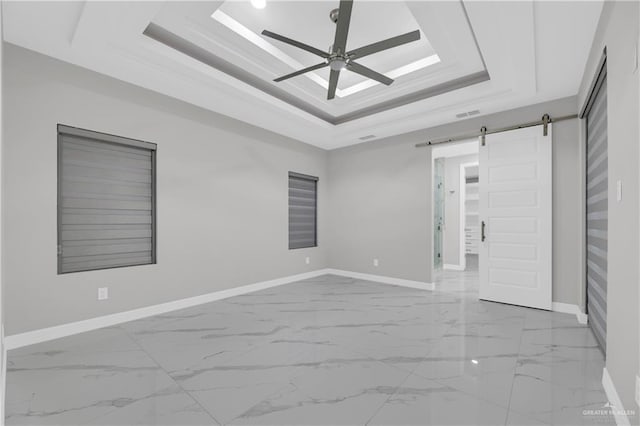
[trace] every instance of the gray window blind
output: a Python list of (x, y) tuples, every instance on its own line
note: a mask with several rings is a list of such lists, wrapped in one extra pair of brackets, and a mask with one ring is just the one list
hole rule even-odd
[(66, 273), (155, 263), (155, 229), (156, 225), (155, 196), (155, 144), (59, 125), (58, 130), (58, 273)]
[(601, 77), (600, 86), (593, 95), (593, 102), (586, 116), (587, 122), (586, 200), (587, 228), (586, 232), (587, 290), (587, 304), (588, 322), (604, 352), (606, 349), (606, 340), (607, 324), (606, 320), (607, 304), (608, 258), (608, 150), (607, 127), (607, 92), (606, 67)]
[(317, 246), (317, 184), (318, 178), (293, 172), (289, 172), (289, 249), (293, 249), (311, 247)]

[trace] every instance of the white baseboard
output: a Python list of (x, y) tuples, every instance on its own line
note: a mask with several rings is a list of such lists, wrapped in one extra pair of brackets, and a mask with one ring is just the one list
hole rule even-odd
[(460, 271), (464, 271), (465, 269), (465, 267), (461, 265), (449, 264), (443, 264), (443, 269), (448, 270)]
[(582, 312), (578, 306), (574, 304), (570, 304), (558, 302), (552, 302), (552, 311), (557, 312), (572, 314), (576, 315), (577, 321), (581, 324), (587, 324), (588, 316)]
[(435, 290), (435, 285), (431, 283), (334, 269), (321, 269), (315, 271), (242, 286), (197, 296), (131, 310), (41, 329), (21, 333), (5, 337), (4, 346), (5, 351), (106, 327), (112, 326), (126, 322), (174, 311), (265, 289), (327, 274), (331, 274), (406, 287), (424, 290)]
[(0, 324), (0, 351), (2, 358), (0, 362), (1, 373), (0, 382), (0, 425), (4, 426), (5, 422), (5, 406), (6, 384), (7, 360), (7, 351), (5, 342), (4, 331), (4, 324)]
[(579, 312), (575, 314), (579, 323), (585, 325), (588, 323), (588, 315), (584, 313), (580, 312)]
[(377, 282), (424, 290), (434, 290), (435, 287), (434, 283), (430, 283), (383, 276), (335, 269), (326, 269), (327, 273), (335, 275), (343, 276), (360, 279)]
[(329, 270), (322, 269), (314, 271), (256, 283), (210, 293), (132, 310), (84, 320), (7, 336), (4, 341), (5, 350), (9, 350), (97, 329), (115, 325), (130, 321), (170, 312), (207, 303), (290, 283), (327, 274)]
[(611, 377), (608, 372), (606, 366), (603, 370), (602, 384), (610, 404), (610, 408), (618, 426), (629, 426), (630, 422), (620, 398)]

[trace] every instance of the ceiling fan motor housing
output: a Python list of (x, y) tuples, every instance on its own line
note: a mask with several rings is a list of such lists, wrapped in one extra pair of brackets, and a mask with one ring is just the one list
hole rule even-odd
[(348, 64), (348, 58), (340, 56), (332, 57), (329, 61), (329, 65), (331, 69), (335, 71), (339, 71), (345, 68)]

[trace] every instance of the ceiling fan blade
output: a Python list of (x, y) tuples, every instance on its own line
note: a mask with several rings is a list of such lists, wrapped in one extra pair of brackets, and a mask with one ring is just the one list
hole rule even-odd
[(324, 58), (328, 58), (330, 56), (328, 53), (321, 50), (300, 42), (281, 35), (272, 32), (267, 30), (263, 30), (262, 35), (275, 39), (288, 44), (299, 48)]
[(275, 79), (274, 80), (275, 82), (279, 82), (302, 74), (322, 68), (328, 66), (328, 63), (324, 62), (322, 62), (322, 63), (305, 68), (294, 72)]
[(368, 55), (392, 48), (418, 40), (421, 38), (419, 29), (411, 32), (401, 35), (358, 48), (348, 52), (348, 55), (354, 59), (358, 59)]
[(338, 19), (336, 25), (336, 30), (333, 48), (332, 47), (333, 53), (342, 54), (346, 53), (346, 46), (347, 40), (351, 17), (351, 13), (353, 4), (353, 0), (340, 0)]
[(341, 71), (331, 70), (329, 82), (329, 85), (327, 99), (330, 100), (334, 98), (337, 87), (338, 80), (340, 72)]
[(354, 62), (348, 62), (347, 69), (351, 71), (361, 75), (379, 82), (386, 85), (390, 85), (394, 80), (367, 67), (361, 65)]

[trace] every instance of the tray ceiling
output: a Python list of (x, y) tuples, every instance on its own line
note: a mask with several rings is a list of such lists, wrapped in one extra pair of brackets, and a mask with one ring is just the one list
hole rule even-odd
[(482, 115), (576, 94), (603, 4), (599, 1), (521, 1), (499, 2), (469, 1), (354, 1), (348, 49), (418, 29), (422, 40), (363, 59), (363, 64), (397, 79), (391, 86), (372, 85), (360, 76), (346, 72), (341, 77), (338, 96), (332, 101), (326, 101), (327, 70), (277, 83), (272, 79), (320, 61), (314, 56), (259, 34), (264, 28), (325, 50), (331, 44), (335, 27), (328, 17), (329, 11), (338, 6), (338, 1), (267, 1), (265, 9), (254, 9), (248, 1), (183, 1), (167, 2), (135, 1), (3, 2), (3, 40), (140, 86), (328, 150), (455, 121), (473, 112)]
[[(153, 19), (145, 34), (166, 46), (202, 62), (331, 124), (338, 124), (354, 120), (489, 79), (462, 3), (454, 2), (434, 8), (429, 3), (403, 2), (354, 2), (347, 48), (352, 49), (418, 29), (422, 37), (418, 41), (363, 58), (360, 63), (395, 79), (394, 83), (387, 87), (348, 71), (341, 73), (336, 100), (326, 100), (329, 68), (310, 73), (279, 83), (272, 82), (274, 78), (320, 62), (318, 57), (308, 52), (263, 36), (261, 32), (267, 29), (326, 51), (334, 39), (335, 25), (329, 18), (329, 12), (337, 5), (333, 2), (319, 1), (312, 2), (270, 1), (264, 9), (255, 9), (249, 2), (227, 1), (216, 4), (197, 2), (168, 3)], [(434, 23), (446, 19), (451, 24), (443, 27)]]

